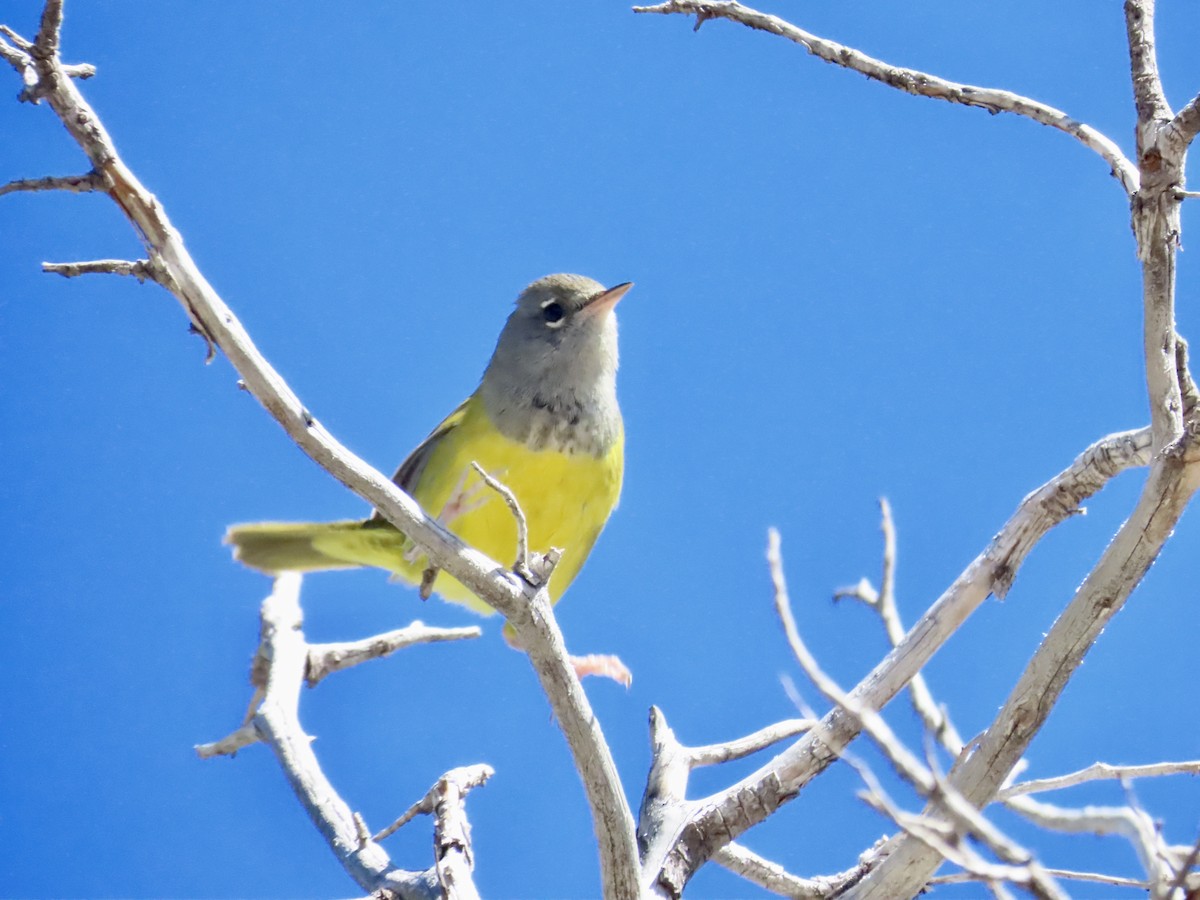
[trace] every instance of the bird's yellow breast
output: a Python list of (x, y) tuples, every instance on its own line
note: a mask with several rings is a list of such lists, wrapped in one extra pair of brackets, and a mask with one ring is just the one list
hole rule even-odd
[[(482, 480), (470, 464), (475, 461), (514, 493), (528, 523), (530, 551), (543, 552), (555, 546), (565, 553), (552, 575), (548, 589), (555, 602), (575, 578), (619, 498), (623, 472), (623, 434), (599, 457), (583, 452), (570, 453), (547, 449), (535, 450), (500, 433), (490, 421), (482, 402), (475, 396), (465, 404), (460, 421), (449, 430), (433, 450), (412, 492), (421, 505), (463, 540), (508, 567), (516, 560), (516, 520), (502, 497)], [(442, 572), (433, 589), (447, 600), (462, 603), (482, 613), (492, 611), (456, 580)], [(418, 581), (426, 564), (422, 557), (409, 557), (399, 574), (409, 580)]]

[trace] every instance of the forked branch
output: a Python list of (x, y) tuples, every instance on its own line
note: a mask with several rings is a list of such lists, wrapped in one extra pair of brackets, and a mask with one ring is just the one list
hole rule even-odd
[(25, 84), (24, 99), (46, 102), (78, 144), (145, 245), (147, 257), (161, 281), (182, 304), (195, 329), (228, 356), (246, 390), (256, 397), (303, 451), (425, 550), (432, 566), (446, 571), (505, 617), (534, 668), (564, 734), (585, 788), (599, 842), (603, 891), (612, 898), (637, 896), (637, 858), (633, 820), (609, 749), (576, 674), (545, 589), (508, 577), (504, 568), (454, 537), (384, 475), (345, 448), (321, 425), (259, 351), (239, 321), (202, 274), (167, 215), (163, 204), (146, 189), (118, 154), (98, 115), (83, 98), (58, 55), (63, 0), (47, 0), (36, 40), (25, 50), (11, 43), (0, 43), (0, 53), (20, 74)]

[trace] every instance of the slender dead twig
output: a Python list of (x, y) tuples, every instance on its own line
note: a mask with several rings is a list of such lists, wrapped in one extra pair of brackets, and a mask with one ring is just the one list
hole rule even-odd
[(248, 722), (223, 741), (197, 748), (202, 757), (233, 751), (251, 742), (247, 739), (250, 732), (273, 751), (290, 785), (314, 824), (347, 873), (366, 891), (391, 891), (400, 897), (425, 899), (434, 896), (434, 866), (425, 872), (410, 871), (395, 867), (381, 847), (373, 841), (363, 841), (361, 821), (340, 796), (322, 770), (299, 719), (298, 705), (310, 651), (301, 630), (302, 616), (299, 600), (301, 577), (296, 573), (284, 573), (276, 578), (270, 595), (264, 600), (261, 608), (262, 640), (258, 658), (266, 661), (265, 668), (255, 664), (255, 679), (265, 681), (260, 703)]
[[(865, 577), (855, 586), (835, 591), (835, 600), (852, 598), (864, 603), (876, 613), (884, 627), (889, 642), (894, 647), (903, 639), (905, 632), (896, 602), (895, 575), (897, 548), (896, 532), (890, 504), (886, 498), (880, 498), (881, 530), (883, 537), (883, 549), (881, 569), (881, 589), (877, 591)], [(951, 755), (956, 757), (962, 752), (964, 741), (946, 713), (936, 702), (923, 673), (916, 673), (908, 685), (911, 704), (926, 728)]]
[(69, 278), (90, 274), (112, 274), (136, 278), (141, 284), (148, 280), (159, 282), (161, 274), (150, 260), (146, 259), (133, 261), (114, 259), (84, 261), (69, 263), (42, 263), (42, 270), (47, 273), (56, 274)]
[(777, 864), (736, 843), (731, 843), (721, 848), (713, 857), (714, 862), (765, 890), (795, 900), (832, 900), (862, 876), (866, 869), (866, 859), (883, 844), (881, 840), (861, 855), (858, 864), (848, 869), (831, 875), (805, 878), (793, 874)]
[(235, 315), (199, 271), (160, 200), (152, 195), (122, 160), (95, 110), (86, 102), (58, 55), (62, 0), (47, 0), (38, 36), (28, 53), (10, 44), (0, 45), (0, 55), (16, 69), (25, 83), (22, 99), (48, 104), (109, 187), (107, 192), (143, 240), (149, 261), (162, 273), (161, 283), (178, 299), (196, 330), (228, 357), (246, 390), (256, 397), (303, 451), (425, 550), (431, 565), (443, 569), (504, 616), (532, 664), (566, 739), (583, 783), (598, 837), (603, 893), (614, 898), (638, 896), (638, 857), (632, 816), (611, 753), (574, 668), (545, 589), (514, 583), (494, 561), (458, 540), (385, 476), (348, 450), (321, 425), (259, 351)]
[(719, 2), (715, 0), (671, 0), (652, 6), (634, 6), (633, 12), (641, 13), (697, 15), (697, 28), (708, 19), (721, 18), (786, 38), (824, 61), (856, 71), (872, 79), (911, 94), (983, 109), (993, 113), (1010, 113), (1027, 118), (1070, 135), (1104, 159), (1128, 195), (1133, 196), (1139, 189), (1138, 170), (1112, 140), (1091, 126), (1077, 121), (1061, 110), (1009, 91), (954, 82), (918, 70), (891, 65), (853, 48), (819, 37), (775, 16), (769, 15), (736, 2)]
[(487, 765), (481, 764), (473, 766), (461, 767), (448, 771), (428, 790), (426, 794), (392, 823), (371, 837), (375, 841), (380, 842), (393, 834), (417, 816), (433, 814), (448, 792), (453, 790), (462, 795), (486, 783), (494, 774), (494, 769)]
[[(1063, 471), (1024, 498), (1017, 509), (985, 549), (918, 620), (892, 652), (848, 694), (861, 707), (880, 708), (906, 686), (945, 641), (990, 594), (1005, 594), (1026, 556), (1046, 533), (1065, 520), (1118, 473), (1149, 462), (1150, 429), (1109, 435), (1085, 450)], [(657, 802), (668, 779), (661, 779), (652, 792), (649, 785), (657, 780), (652, 769), (637, 831), (644, 847), (643, 864), (647, 879), (668, 896), (680, 894), (688, 879), (716, 848), (735, 838), (794, 797), (838, 756), (828, 744), (844, 746), (860, 732), (858, 720), (837, 707), (822, 717), (819, 734), (814, 728), (752, 774), (724, 790), (691, 804), (683, 827), (670, 818), (679, 812), (670, 802)], [(673, 766), (663, 765), (664, 772), (676, 771)]]
[(330, 674), (358, 665), (368, 660), (385, 657), (399, 650), (418, 644), (468, 639), (480, 636), (483, 631), (477, 626), (450, 628), (431, 627), (417, 621), (403, 628), (356, 641), (330, 643), (310, 644), (305, 679), (309, 687), (314, 686)]
[(805, 732), (815, 724), (812, 719), (789, 719), (766, 727), (744, 737), (727, 742), (696, 747), (683, 747), (684, 752), (689, 758), (690, 766), (694, 768), (723, 763), (743, 758), (763, 750), (779, 742), (796, 736)]
[(1098, 762), (1078, 771), (1058, 776), (1026, 781), (1006, 787), (997, 794), (997, 800), (1006, 800), (1017, 796), (1062, 789), (1097, 780), (1129, 779), (1179, 774), (1200, 775), (1200, 760), (1121, 766)]
[(471, 465), (482, 480), (504, 500), (515, 520), (517, 535), (516, 559), (513, 565), (514, 571), (531, 583), (536, 583), (534, 574), (530, 566), (530, 557), (527, 519), (513, 491), (485, 470), (478, 462), (473, 460)]
[(96, 172), (90, 172), (84, 175), (70, 176), (48, 176), (40, 178), (20, 179), (12, 181), (0, 186), (0, 196), (11, 193), (22, 192), (38, 192), (56, 190), (79, 193), (102, 191), (107, 190), (103, 180)]

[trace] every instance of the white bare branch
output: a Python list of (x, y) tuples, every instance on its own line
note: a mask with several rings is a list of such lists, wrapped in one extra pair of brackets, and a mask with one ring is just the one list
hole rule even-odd
[(611, 754), (574, 669), (546, 591), (508, 577), (503, 567), (458, 540), (385, 476), (351, 452), (326, 431), (254, 345), (248, 333), (196, 266), (161, 202), (146, 189), (119, 156), (97, 113), (83, 98), (58, 56), (62, 0), (48, 0), (35, 46), (23, 61), (17, 48), (5, 56), (23, 75), (27, 99), (45, 100), (109, 186), (108, 193), (144, 241), (148, 257), (164, 284), (183, 306), (196, 330), (226, 354), (248, 392), (255, 396), (303, 451), (425, 550), (432, 565), (447, 572), (507, 618), (521, 648), (527, 653), (565, 736), (583, 782), (599, 841), (603, 892), (610, 897), (637, 897), (638, 858), (632, 817)]
[(258, 739), (273, 751), (293, 790), (315, 826), (346, 871), (365, 891), (389, 890), (404, 898), (430, 898), (437, 893), (432, 869), (426, 872), (407, 871), (393, 866), (384, 850), (375, 842), (361, 840), (361, 828), (356, 817), (325, 776), (299, 720), (298, 707), (310, 650), (303, 636), (299, 592), (302, 578), (296, 573), (284, 573), (275, 580), (272, 592), (262, 603), (262, 645), (258, 656), (269, 661), (265, 674), (256, 666), (255, 679), (265, 676), (265, 688), (260, 705), (249, 722), (224, 741), (207, 747), (206, 755), (213, 755), (218, 745), (238, 743), (234, 737), (253, 729)]
[(891, 65), (853, 48), (816, 36), (784, 20), (728, 0), (669, 0), (654, 6), (633, 7), (635, 13), (680, 14), (697, 16), (696, 28), (710, 18), (722, 18), (788, 39), (824, 61), (847, 68), (908, 93), (984, 109), (994, 114), (1003, 112), (1018, 115), (1061, 131), (1075, 138), (1106, 161), (1128, 195), (1133, 196), (1139, 189), (1138, 170), (1112, 140), (1091, 126), (1077, 121), (1061, 110), (1009, 91), (954, 82), (918, 70)]
[(305, 678), (308, 686), (314, 686), (330, 674), (359, 664), (368, 660), (385, 657), (399, 650), (418, 644), (478, 638), (483, 632), (478, 626), (447, 628), (428, 626), (419, 621), (415, 621), (406, 627), (357, 641), (310, 644)]
[(56, 190), (79, 193), (93, 192), (106, 190), (103, 179), (94, 172), (90, 172), (84, 175), (72, 176), (48, 176), (40, 178), (14, 180), (0, 186), (0, 196), (11, 193), (22, 192), (38, 192)]
[[(890, 505), (886, 498), (880, 498), (881, 520), (881, 532), (883, 536), (883, 553), (881, 571), (881, 589), (877, 591), (865, 577), (855, 587), (842, 589), (835, 593), (835, 599), (852, 598), (861, 601), (875, 612), (881, 620), (890, 643), (894, 647), (903, 639), (905, 632), (899, 612), (895, 594), (895, 573), (897, 550), (896, 532)], [(922, 673), (916, 673), (909, 684), (910, 701), (926, 730), (955, 758), (962, 752), (964, 741), (944, 710), (937, 704)]]
[[(1146, 465), (1149, 459), (1150, 433), (1145, 429), (1108, 436), (1085, 450), (1071, 465), (1026, 497), (988, 546), (911, 628), (897, 647), (848, 694), (860, 707), (878, 709), (905, 687), (939, 648), (990, 594), (1004, 595), (1028, 553), (1048, 531), (1077, 512), (1080, 505), (1116, 475), (1132, 467)], [(721, 845), (735, 838), (792, 798), (837, 757), (837, 752), (859, 733), (859, 721), (839, 707), (822, 717), (820, 734), (812, 730), (765, 765), (728, 789), (692, 804), (686, 828), (680, 826), (674, 845), (655, 844), (644, 854), (644, 868), (659, 873), (646, 879), (663, 896), (677, 896), (693, 872)]]
[(1129, 779), (1180, 774), (1200, 775), (1200, 760), (1122, 766), (1097, 762), (1083, 769), (1059, 776), (1026, 781), (1006, 787), (998, 793), (997, 799), (1004, 800), (1023, 795), (1061, 789), (1097, 780)]
[(736, 843), (731, 843), (721, 848), (713, 857), (714, 862), (767, 891), (796, 900), (833, 900), (850, 884), (861, 878), (866, 869), (866, 862), (875, 850), (883, 845), (881, 841), (861, 855), (858, 863), (852, 868), (832, 875), (806, 878), (794, 875), (775, 863)]
[(58, 274), (67, 278), (77, 277), (88, 274), (112, 274), (134, 278), (140, 282), (160, 280), (161, 275), (151, 260), (145, 259), (133, 261), (114, 259), (105, 259), (67, 263), (42, 263), (42, 270), (47, 273)]
[(747, 736), (724, 743), (688, 748), (684, 748), (692, 768), (722, 763), (743, 758), (763, 750), (779, 742), (803, 733), (816, 724), (812, 719), (790, 719), (766, 727)]

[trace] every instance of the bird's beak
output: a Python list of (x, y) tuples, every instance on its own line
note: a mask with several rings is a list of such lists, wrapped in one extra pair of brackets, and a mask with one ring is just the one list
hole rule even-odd
[(608, 289), (592, 297), (582, 309), (581, 312), (590, 317), (611, 310), (616, 304), (633, 286), (633, 282), (626, 282)]

